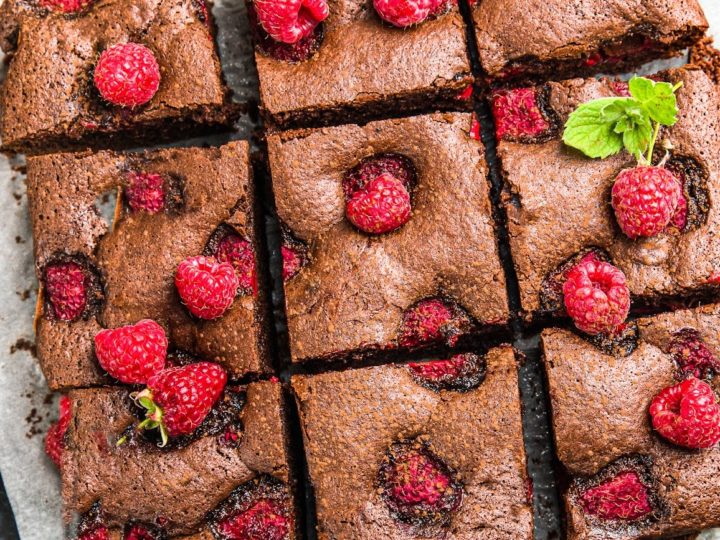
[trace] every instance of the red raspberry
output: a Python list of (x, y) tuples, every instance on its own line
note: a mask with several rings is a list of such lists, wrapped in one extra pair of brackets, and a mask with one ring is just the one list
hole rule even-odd
[(625, 234), (631, 239), (654, 236), (666, 229), (677, 209), (679, 202), (683, 195), (680, 183), (674, 174), (665, 168), (646, 166), (640, 166), (635, 168), (622, 170), (617, 177), (612, 189), (612, 203), (618, 223)]
[(628, 314), (630, 305), (630, 295), (625, 276), (622, 271), (609, 263), (599, 261), (591, 257), (587, 257), (567, 272), (567, 278), (563, 286), (564, 302), (568, 314), (573, 320), (577, 328), (591, 335), (614, 332), (625, 320)]
[(497, 139), (518, 140), (522, 141), (536, 138), (548, 131), (552, 127), (540, 107), (538, 89), (533, 87), (502, 90), (494, 92), (492, 99), (492, 109), (495, 121)]
[(145, 384), (150, 377), (164, 368), (167, 354), (168, 342), (164, 329), (153, 320), (143, 320), (135, 324), (114, 329), (105, 329), (98, 333), (94, 338), (96, 355), (100, 364), (109, 375), (121, 382), (129, 384)]
[(464, 101), (468, 101), (472, 98), (473, 92), (473, 84), (469, 84), (457, 95), (457, 99)]
[(669, 225), (682, 232), (687, 225), (688, 217), (688, 203), (684, 195), (679, 198), (677, 207)]
[(440, 299), (430, 298), (421, 301), (406, 311), (403, 316), (398, 342), (401, 347), (414, 347), (426, 343), (440, 341), (446, 338), (452, 345), (455, 338), (462, 332), (462, 328), (467, 322), (466, 318), (452, 306)]
[(401, 181), (390, 174), (385, 173), (372, 180), (352, 195), (346, 206), (346, 214), (350, 222), (362, 231), (371, 234), (380, 234), (394, 231), (406, 223), (410, 219), (411, 204), (410, 195), (407, 188)]
[(45, 269), (45, 288), (53, 316), (64, 321), (74, 321), (81, 317), (86, 308), (87, 300), (87, 276), (81, 265), (75, 262), (68, 261), (66, 262), (52, 263)]
[(69, 13), (75, 13), (83, 10), (90, 6), (95, 0), (41, 0), (41, 6), (56, 12)]
[(160, 537), (155, 534), (148, 528), (142, 525), (135, 524), (131, 527), (124, 536), (123, 540), (156, 540)]
[(294, 44), (312, 34), (314, 30), (329, 14), (329, 8), (326, 0), (255, 0), (254, 4), (259, 23), (271, 38), (281, 43)]
[(231, 306), (238, 291), (239, 281), (233, 266), (228, 263), (219, 263), (212, 257), (197, 256), (188, 258), (179, 265), (175, 278), (175, 283), (181, 298), (192, 314), (202, 319), (208, 320), (218, 318)]
[(78, 540), (110, 540), (109, 530), (104, 526), (100, 526), (85, 532), (81, 534), (78, 538)]
[(650, 408), (653, 426), (660, 435), (676, 445), (694, 449), (712, 448), (720, 441), (720, 406), (717, 402), (713, 389), (705, 382), (695, 378), (690, 378), (674, 386), (664, 389), (653, 399)]
[(128, 185), (125, 191), (125, 196), (130, 207), (134, 211), (143, 211), (152, 214), (162, 211), (165, 205), (165, 182), (162, 175), (156, 173), (132, 172), (129, 176)]
[(223, 392), (228, 378), (223, 368), (216, 364), (207, 362), (193, 364), (166, 369), (155, 374), (148, 381), (147, 388), (136, 396), (136, 401), (147, 410), (146, 419), (140, 424), (139, 429), (160, 429), (163, 447), (167, 442), (168, 437), (190, 434), (201, 425), (208, 414)]
[(612, 478), (594, 487), (587, 489), (580, 497), (580, 503), (586, 513), (605, 520), (613, 520), (634, 521), (646, 516), (652, 512), (650, 493), (648, 487), (644, 485), (636, 471), (622, 471)]
[(148, 103), (159, 89), (161, 75), (159, 66), (153, 53), (145, 46), (134, 43), (126, 43), (113, 46), (105, 50), (101, 55), (95, 68), (94, 77), (95, 86), (105, 100), (115, 105), (132, 108)]
[(284, 540), (289, 538), (290, 526), (287, 509), (277, 500), (262, 498), (253, 503), (247, 510), (232, 515), (220, 521), (216, 526), (216, 530), (223, 539), (232, 540)]
[(387, 22), (397, 27), (403, 28), (417, 24), (425, 20), (430, 16), (440, 11), (446, 4), (446, 0), (373, 0), (374, 6), (376, 11), (381, 18)]
[(611, 85), (614, 92), (616, 96), (623, 97), (631, 97), (629, 89), (629, 84), (624, 81), (611, 81)]
[(65, 435), (70, 424), (72, 416), (72, 404), (70, 400), (67, 396), (61, 396), (59, 403), (59, 418), (57, 422), (50, 426), (45, 441), (45, 449), (46, 453), (58, 467), (61, 467), (62, 460), (62, 456), (65, 446)]
[(473, 112), (471, 121), (471, 125), (469, 134), (471, 138), (477, 141), (481, 141), (481, 126), (476, 114)]
[(678, 365), (682, 376), (685, 377), (690, 375), (699, 378), (709, 378), (720, 372), (720, 362), (716, 357), (708, 348), (700, 334), (697, 330), (689, 328), (684, 328), (674, 333), (669, 349), (670, 354)]
[(484, 378), (486, 371), (485, 361), (478, 355), (470, 353), (456, 355), (449, 359), (443, 360), (438, 360), (416, 363), (409, 363), (408, 367), (416, 380), (425, 386), (433, 390), (448, 390), (463, 391), (471, 389), (480, 384)]
[(303, 254), (289, 246), (283, 245), (281, 248), (281, 253), (283, 261), (283, 280), (287, 281), (294, 277), (301, 269), (305, 262)]
[(249, 294), (257, 290), (257, 280), (255, 264), (255, 254), (251, 243), (234, 233), (228, 233), (219, 242), (215, 254), (216, 259), (222, 263), (230, 263), (235, 269), (239, 282), (239, 286), (243, 294)]
[(305, 61), (312, 57), (318, 50), (323, 40), (323, 32), (322, 25), (318, 25), (309, 35), (292, 44), (282, 43), (271, 38), (259, 23), (254, 5), (251, 3), (247, 3), (248, 15), (253, 32), (255, 41), (259, 50), (266, 55), (277, 60), (290, 63), (296, 63)]

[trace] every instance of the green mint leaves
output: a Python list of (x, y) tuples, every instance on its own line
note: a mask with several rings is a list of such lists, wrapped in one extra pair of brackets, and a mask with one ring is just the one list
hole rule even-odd
[(661, 125), (672, 126), (677, 122), (678, 111), (675, 93), (682, 84), (674, 85), (664, 82), (657, 82), (641, 77), (633, 77), (629, 82), (630, 97), (616, 97), (602, 98), (580, 105), (570, 116), (565, 126), (563, 140), (567, 145), (577, 149), (592, 158), (604, 158), (619, 153), (623, 148), (636, 157), (640, 161), (651, 161), (653, 149)]

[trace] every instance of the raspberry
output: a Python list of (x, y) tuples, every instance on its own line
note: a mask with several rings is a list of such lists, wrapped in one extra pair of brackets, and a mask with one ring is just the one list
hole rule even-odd
[(153, 320), (143, 320), (133, 325), (125, 326), (120, 328), (103, 330), (94, 337), (96, 355), (100, 364), (109, 375), (121, 382), (129, 384), (145, 384), (150, 377), (164, 368), (167, 354), (168, 342), (164, 329)]
[(402, 441), (391, 446), (380, 468), (380, 486), (386, 502), (393, 513), (399, 520), (411, 522), (441, 523), (446, 520), (451, 512), (459, 507), (463, 494), (463, 488), (455, 478), (453, 472), (422, 443), (415, 441)]
[(370, 234), (381, 234), (393, 231), (405, 224), (410, 219), (411, 204), (410, 195), (404, 183), (390, 174), (386, 173), (370, 181), (364, 188), (354, 193), (346, 205), (346, 214), (349, 221), (359, 229)]
[(605, 520), (612, 520), (635, 521), (653, 512), (649, 489), (643, 483), (636, 471), (622, 471), (612, 478), (594, 487), (588, 489), (580, 495), (580, 503), (586, 513)]
[(676, 385), (662, 390), (653, 400), (650, 407), (650, 412), (654, 429), (663, 437), (676, 445), (693, 449), (711, 448), (720, 442), (720, 406), (712, 389), (707, 383), (695, 378), (690, 378)]
[(113, 46), (105, 50), (101, 55), (95, 68), (94, 77), (95, 85), (103, 98), (114, 105), (132, 108), (145, 104), (151, 100), (158, 90), (160, 83), (160, 69), (154, 54), (145, 46), (134, 43), (126, 43)]
[(563, 286), (564, 302), (568, 314), (573, 320), (577, 328), (591, 335), (595, 335), (603, 333), (612, 333), (624, 322), (628, 314), (630, 305), (630, 295), (623, 272), (610, 263), (597, 261), (592, 258), (586, 258), (567, 272), (567, 278)]
[(629, 89), (629, 84), (624, 81), (611, 81), (610, 83), (613, 90), (616, 96), (621, 97), (631, 97)]
[(68, 13), (75, 13), (83, 10), (89, 7), (95, 0), (41, 0), (40, 4), (43, 7), (57, 12)]
[(678, 199), (678, 204), (675, 212), (672, 217), (669, 225), (677, 230), (682, 232), (686, 228), (688, 220), (688, 204), (686, 199), (684, 195)]
[(343, 192), (347, 203), (355, 193), (365, 188), (371, 181), (384, 174), (389, 174), (402, 183), (409, 192), (417, 184), (417, 176), (412, 161), (404, 156), (397, 154), (376, 154), (364, 160), (347, 172), (343, 180)]
[(673, 173), (663, 167), (640, 166), (635, 168), (622, 170), (617, 177), (612, 189), (612, 203), (618, 223), (625, 234), (631, 239), (654, 236), (666, 229), (674, 214), (683, 195), (680, 183)]
[(70, 400), (67, 396), (61, 396), (59, 403), (59, 418), (57, 422), (50, 426), (45, 441), (45, 449), (46, 453), (58, 467), (61, 467), (62, 460), (62, 456), (65, 446), (65, 435), (69, 427), (72, 416), (72, 404)]
[(470, 353), (456, 355), (449, 359), (415, 363), (409, 363), (408, 366), (414, 379), (424, 386), (436, 391), (445, 390), (466, 391), (476, 387), (483, 381), (486, 373), (486, 366), (484, 360), (478, 355)]
[(158, 540), (160, 536), (151, 531), (151, 529), (142, 525), (137, 524), (130, 527), (123, 538), (123, 540)]
[(373, 0), (374, 7), (379, 16), (387, 22), (397, 27), (403, 28), (417, 24), (425, 20), (430, 16), (440, 11), (446, 4), (446, 0)]
[(326, 0), (255, 0), (254, 4), (259, 23), (269, 36), (276, 41), (287, 44), (294, 44), (311, 35), (318, 25), (329, 16), (329, 8)]
[(232, 540), (248, 540), (252, 539), (263, 540), (284, 540), (289, 537), (290, 523), (287, 514), (287, 510), (281, 502), (271, 499), (262, 498), (253, 503), (248, 509), (230, 516), (220, 521), (216, 526), (216, 530), (223, 539)]
[(144, 211), (151, 214), (155, 214), (163, 210), (165, 203), (165, 182), (162, 176), (156, 173), (132, 172), (129, 176), (128, 185), (125, 191), (125, 196), (130, 207), (134, 211)]
[(193, 315), (206, 320), (218, 318), (231, 306), (238, 291), (239, 281), (234, 268), (230, 263), (220, 263), (211, 257), (196, 256), (186, 259), (179, 265), (175, 277), (175, 283), (181, 299)]
[(248, 15), (258, 49), (263, 53), (277, 60), (292, 63), (296, 63), (305, 61), (312, 57), (318, 50), (323, 40), (323, 29), (322, 24), (316, 26), (312, 33), (293, 44), (288, 44), (277, 41), (271, 38), (258, 22), (255, 8), (252, 3), (247, 3)]
[(476, 114), (473, 112), (471, 121), (471, 125), (469, 133), (470, 137), (474, 140), (479, 141), (481, 140), (481, 126)]
[(283, 245), (281, 248), (281, 252), (283, 263), (283, 280), (287, 281), (294, 277), (300, 270), (305, 263), (305, 257), (301, 252), (287, 245)]
[(708, 348), (700, 334), (697, 330), (689, 328), (684, 328), (674, 333), (669, 349), (669, 352), (679, 367), (682, 377), (693, 376), (699, 378), (710, 378), (720, 372), (720, 362)]
[(109, 532), (107, 528), (103, 526), (99, 526), (91, 530), (85, 532), (78, 536), (78, 540), (110, 540)]
[(540, 106), (538, 89), (533, 87), (527, 87), (508, 90), (500, 90), (493, 93), (492, 100), (492, 109), (495, 121), (497, 139), (525, 141), (534, 139), (550, 131), (551, 125)]
[(45, 269), (45, 290), (48, 296), (52, 316), (64, 321), (74, 321), (81, 317), (85, 310), (87, 303), (87, 276), (81, 264), (70, 261), (49, 264)]
[(429, 298), (421, 301), (409, 309), (404, 314), (400, 329), (398, 342), (401, 347), (415, 347), (425, 343), (441, 341), (445, 339), (452, 345), (457, 337), (469, 322), (466, 316), (453, 306), (441, 299), (435, 298)]
[(472, 98), (473, 92), (473, 84), (469, 84), (455, 97), (459, 100), (464, 101), (468, 101)]
[(230, 263), (234, 268), (238, 278), (240, 288), (243, 294), (249, 294), (257, 290), (257, 278), (255, 264), (255, 256), (253, 248), (250, 242), (242, 238), (238, 234), (232, 233), (227, 233), (219, 242), (215, 252), (216, 259), (221, 263)]

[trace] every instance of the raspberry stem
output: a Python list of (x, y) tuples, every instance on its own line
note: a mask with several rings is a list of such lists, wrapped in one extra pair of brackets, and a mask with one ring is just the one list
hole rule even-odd
[(138, 426), (138, 431), (155, 429), (159, 429), (161, 440), (159, 447), (165, 447), (168, 442), (168, 432), (163, 420), (163, 411), (152, 399), (152, 393), (149, 388), (137, 394), (132, 396), (138, 405), (147, 410), (145, 419)]

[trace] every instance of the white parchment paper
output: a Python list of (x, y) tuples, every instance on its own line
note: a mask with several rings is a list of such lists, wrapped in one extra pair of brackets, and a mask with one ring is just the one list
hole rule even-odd
[[(29, 224), (22, 159), (11, 161), (0, 155), (0, 468), (22, 540), (61, 540), (63, 536), (60, 515), (61, 506), (58, 476), (54, 466), (44, 455), (43, 438), (49, 423), (56, 415), (56, 406), (31, 351), (34, 336), (32, 326), (37, 288), (32, 259), (32, 242)], [(219, 26), (219, 42), (227, 79), (239, 102), (257, 100), (257, 85), (243, 4), (243, 0), (215, 0), (214, 13)], [(701, 0), (716, 35), (720, 35), (720, 0)], [(248, 117), (240, 120), (235, 138), (248, 138), (254, 126)], [(702, 540), (720, 540), (720, 530), (703, 533)], [(0, 540), (5, 538), (0, 530)]]

